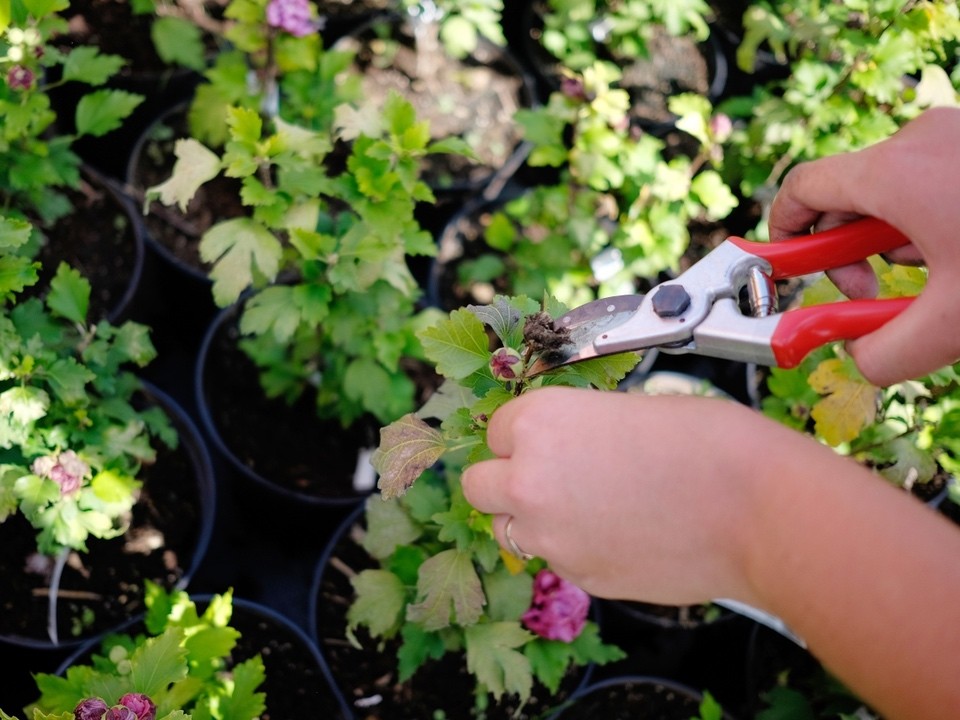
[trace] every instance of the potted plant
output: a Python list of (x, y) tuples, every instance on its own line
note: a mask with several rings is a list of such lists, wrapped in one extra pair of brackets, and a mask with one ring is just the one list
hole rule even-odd
[(468, 5), (447, 0), (436, 2), (400, 0), (394, 13), (382, 14), (338, 39), (332, 47), (351, 53), (354, 59), (351, 68), (361, 82), (360, 103), (377, 107), (391, 90), (400, 93), (415, 106), (418, 115), (429, 123), (433, 140), (455, 137), (464, 141), (472, 151), (469, 155), (439, 155), (429, 158), (424, 170), (424, 179), (434, 191), (474, 193), (517, 167), (526, 151), (513, 118), (517, 110), (534, 106), (537, 102), (532, 81), (506, 44), (501, 22), (502, 1), (486, 0)]
[(34, 676), (39, 696), (24, 709), (29, 717), (60, 717), (63, 713), (78, 718), (133, 717), (139, 720), (191, 718), (194, 714), (236, 719), (258, 717), (266, 708), (264, 692), (258, 690), (265, 681), (265, 660), (259, 653), (240, 657), (233, 655), (243, 635), (234, 625), (235, 607), (232, 589), (207, 599), (204, 610), (184, 591), (167, 591), (153, 583), (148, 587), (146, 612), (110, 634), (84, 647), (66, 662), (61, 674), (40, 673)]
[[(123, 67), (122, 57), (102, 53), (94, 46), (75, 47), (67, 51), (59, 49), (56, 40), (68, 30), (66, 20), (60, 12), (67, 4), (15, 2), (1, 20), (0, 65), (4, 80), (0, 88), (0, 135), (3, 139), (3, 150), (0, 154), (0, 188), (6, 208), (17, 210), (39, 225), (45, 226), (67, 215), (71, 206), (66, 191), (79, 187), (81, 159), (70, 148), (80, 138), (102, 136), (122, 126), (123, 120), (144, 100), (142, 95), (104, 87), (107, 81)], [(65, 119), (58, 119), (50, 96), (55, 87), (78, 83), (86, 87), (75, 105), (71, 132), (64, 131)]]
[[(516, 292), (538, 298), (544, 291), (572, 306), (598, 297), (634, 292), (662, 273), (679, 269), (683, 256), (709, 250), (716, 224), (728, 216), (738, 202), (720, 173), (727, 130), (707, 99), (690, 94), (671, 97), (668, 104), (678, 117), (672, 132), (663, 136), (629, 126), (627, 91), (613, 87), (619, 71), (609, 65), (595, 64), (579, 75), (569, 77), (542, 108), (518, 112), (515, 117), (531, 147), (528, 166), (552, 169), (555, 176), (496, 202), (468, 208), (445, 231), (431, 281), (434, 303), (447, 308), (472, 302), (489, 302), (489, 297), (470, 297), (471, 286), (491, 283), (497, 292)], [(696, 235), (695, 247), (691, 249), (691, 233)]]
[[(43, 297), (23, 297), (37, 277), (37, 264), (22, 254), (32, 232), (26, 221), (0, 217), (0, 246), (5, 272), (2, 290), (4, 309), (0, 322), (4, 339), (0, 363), (0, 469), (0, 519), (5, 537), (3, 562), (8, 586), (3, 638), (15, 643), (70, 646), (98, 628), (102, 631), (142, 600), (142, 581), (122, 575), (127, 563), (96, 569), (100, 543), (130, 544), (134, 533), (154, 532), (153, 547), (140, 546), (137, 574), (155, 572), (153, 579), (167, 583), (184, 582), (203, 553), (201, 523), (210, 521), (212, 486), (197, 489), (208, 477), (176, 479), (167, 491), (158, 484), (145, 491), (143, 479), (167, 450), (177, 448), (179, 426), (156, 392), (149, 391), (130, 369), (147, 365), (156, 355), (146, 326), (130, 321), (117, 325), (89, 320), (90, 284), (75, 270), (62, 263)], [(163, 505), (169, 491), (188, 504), (177, 516), (183, 527), (166, 538), (173, 525), (147, 525), (153, 510), (144, 513), (137, 502), (149, 498), (154, 507)], [(167, 558), (156, 567), (168, 541)], [(185, 465), (174, 465), (179, 474)]]
[[(143, 264), (142, 238), (135, 217), (125, 199), (113, 191), (98, 173), (84, 163), (74, 149), (85, 138), (112, 137), (143, 99), (142, 95), (107, 87), (107, 83), (123, 68), (124, 60), (118, 56), (103, 53), (93, 46), (63, 48), (67, 24), (60, 4), (14, 2), (0, 27), (0, 70), (3, 76), (0, 89), (0, 191), (6, 216), (25, 218), (33, 224), (34, 236), (26, 251), (42, 261), (39, 289), (45, 288), (61, 259), (79, 267), (93, 284), (93, 316), (113, 313), (114, 321), (129, 307)], [(68, 115), (55, 98), (66, 89), (76, 93)]]
[(771, 3), (761, 0), (754, 2), (744, 14), (744, 32), (737, 50), (737, 62), (743, 71), (752, 71), (759, 51), (768, 50), (789, 69), (783, 76), (756, 85), (750, 95), (728, 98), (720, 109), (736, 120), (727, 163), (743, 194), (768, 202), (784, 173), (797, 162), (866, 146), (892, 134), (905, 120), (917, 115), (928, 104), (955, 101), (956, 70), (952, 82), (949, 76), (953, 44), (960, 35), (960, 20), (954, 5), (933, 3), (875, 8), (867, 15), (848, 2), (822, 4), (811, 0)]
[[(619, 649), (600, 640), (598, 625), (589, 618), (590, 596), (556, 576), (541, 559), (520, 560), (499, 548), (491, 529), (491, 517), (474, 511), (463, 496), (458, 479), (464, 466), (489, 454), (484, 439), (486, 419), (511, 397), (545, 384), (589, 385), (610, 389), (638, 362), (634, 353), (569, 366), (555, 374), (531, 379), (524, 376), (524, 368), (562, 339), (553, 330), (548, 313), (558, 314), (563, 308), (551, 301), (545, 310), (529, 298), (498, 296), (491, 305), (460, 308), (418, 335), (446, 381), (424, 406), (383, 428), (373, 462), (378, 471), (380, 493), (367, 499), (363, 516), (350, 519), (363, 533), (351, 556), (349, 537), (334, 556), (321, 561), (314, 585), (315, 614), (327, 616), (332, 608), (324, 586), (347, 556), (356, 564), (348, 573), (355, 595), (339, 621), (314, 620), (319, 644), (339, 659), (330, 669), (348, 698), (354, 691), (347, 676), (356, 665), (348, 649), (335, 644), (337, 634), (345, 632), (352, 644), (387, 645), (398, 657), (374, 711), (394, 718), (411, 702), (416, 709), (437, 702), (436, 711), (451, 713), (543, 713), (572, 690), (559, 691), (569, 672), (623, 657)], [(429, 678), (438, 664), (446, 662), (448, 681), (459, 689), (456, 700), (424, 691), (435, 683), (417, 684), (418, 672)], [(369, 693), (372, 676), (357, 683)]]
[[(298, 440), (285, 451), (277, 452), (298, 434), (278, 428), (274, 412), (261, 412), (270, 425), (249, 441), (225, 438), (223, 421), (243, 417), (247, 427), (257, 415), (208, 409), (213, 395), (238, 397), (264, 394), (276, 405), (299, 405), (310, 414), (318, 436), (352, 426), (361, 438), (375, 431), (375, 423), (395, 419), (414, 406), (417, 372), (429, 380), (412, 334), (428, 315), (417, 306), (420, 290), (407, 265), (407, 257), (434, 253), (434, 242), (414, 215), (419, 203), (432, 202), (433, 194), (419, 176), (421, 159), (430, 154), (466, 150), (456, 138), (431, 143), (428, 126), (417, 119), (410, 104), (395, 93), (375, 113), (364, 114), (345, 104), (315, 120), (320, 130), (293, 124), (282, 116), (240, 106), (227, 110), (228, 140), (221, 155), (190, 138), (178, 142), (178, 161), (169, 180), (148, 190), (147, 200), (157, 197), (165, 204), (186, 204), (200, 185), (222, 173), (238, 180), (249, 215), (220, 220), (202, 235), (199, 254), (210, 263), (213, 299), (225, 313), (235, 313), (239, 336), (226, 341), (242, 350), (248, 363), (257, 368), (262, 388), (239, 390), (214, 386), (215, 382), (237, 380), (237, 374), (198, 368), (198, 404), (221, 449), (251, 448), (265, 437), (276, 438), (268, 449), (284, 466), (296, 468), (292, 480), (275, 477), (273, 481), (314, 502), (353, 502), (370, 490), (350, 486), (356, 458), (348, 456), (349, 474), (335, 481), (341, 488), (318, 489), (319, 466), (314, 448)], [(234, 461), (243, 473), (259, 463), (241, 459)], [(209, 362), (213, 338), (201, 350), (201, 363)], [(334, 457), (344, 457), (342, 444), (334, 441)], [(336, 162), (333, 153), (343, 146), (344, 156)]]
[(726, 57), (712, 31), (714, 11), (711, 5), (703, 0), (667, 4), (646, 0), (630, 2), (537, 0), (528, 4), (525, 20), (525, 46), (531, 61), (551, 90), (558, 90), (569, 73), (581, 73), (599, 62), (618, 70), (617, 84), (629, 94), (631, 122), (669, 123), (673, 118), (664, 100), (674, 94), (694, 93), (716, 102), (725, 88), (727, 72)]

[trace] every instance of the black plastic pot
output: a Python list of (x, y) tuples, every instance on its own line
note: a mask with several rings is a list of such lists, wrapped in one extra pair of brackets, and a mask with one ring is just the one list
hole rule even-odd
[[(307, 631), (314, 640), (330, 669), (334, 689), (352, 709), (349, 720), (399, 720), (426, 717), (413, 710), (417, 695), (440, 698), (430, 710), (445, 713), (444, 718), (469, 718), (472, 704), (472, 678), (467, 676), (462, 657), (453, 651), (440, 659), (427, 661), (406, 684), (409, 706), (397, 704), (390, 691), (396, 680), (396, 659), (393, 644), (372, 653), (357, 651), (346, 640), (345, 633), (349, 586), (343, 573), (372, 567), (375, 562), (360, 545), (350, 541), (351, 533), (363, 527), (364, 507), (360, 506), (347, 516), (330, 537), (315, 566), (311, 587)], [(563, 681), (558, 696), (536, 696), (516, 717), (542, 717), (560, 705), (562, 697), (572, 697), (592, 680), (596, 668), (591, 664), (580, 667)], [(487, 717), (493, 720), (513, 711), (508, 709), (490, 707)], [(602, 627), (601, 609), (594, 603), (590, 617)], [(338, 674), (338, 668), (343, 668), (344, 674)]]
[[(238, 663), (260, 654), (264, 664), (265, 680), (256, 691), (265, 693), (266, 711), (264, 717), (279, 718), (321, 718), (332, 720), (345, 720), (350, 710), (341, 704), (339, 698), (330, 691), (331, 679), (326, 663), (305, 630), (265, 603), (233, 595), (230, 625), (241, 634), (231, 655), (231, 662)], [(92, 655), (99, 652), (102, 640), (98, 638), (85, 643), (64, 660), (54, 673), (63, 676), (71, 666), (88, 663)], [(134, 635), (145, 633), (144, 616), (140, 615), (121, 625), (115, 632)], [(212, 594), (192, 595), (200, 613), (213, 598)]]
[[(700, 707), (705, 694), (690, 686), (670, 679), (644, 675), (624, 675), (600, 680), (587, 686), (577, 693), (567, 706), (549, 717), (549, 720), (632, 720), (640, 718), (654, 720), (687, 720), (700, 717)], [(733, 716), (726, 712), (721, 716), (726, 720), (733, 720)]]
[[(264, 522), (270, 510), (287, 514), (282, 533), (294, 532), (292, 518), (325, 510), (346, 512), (362, 501), (373, 488), (371, 471), (364, 472), (364, 451), (376, 447), (380, 428), (361, 422), (344, 429), (337, 420), (322, 420), (318, 418), (313, 399), (307, 391), (296, 403), (288, 404), (282, 399), (268, 399), (260, 386), (258, 369), (236, 344), (240, 338), (237, 322), (242, 302), (219, 311), (208, 326), (196, 359), (194, 378), (194, 394), (201, 424), (214, 447), (230, 468), (239, 488), (235, 495), (240, 503), (254, 503)], [(247, 434), (255, 422), (261, 423), (256, 434)], [(316, 533), (317, 527), (307, 527), (303, 531)], [(354, 483), (366, 481), (359, 487)]]

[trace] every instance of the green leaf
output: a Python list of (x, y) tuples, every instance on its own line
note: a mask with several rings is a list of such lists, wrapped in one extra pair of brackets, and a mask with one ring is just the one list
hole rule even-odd
[(400, 503), (386, 502), (372, 495), (365, 503), (366, 532), (361, 545), (373, 558), (382, 559), (389, 557), (400, 546), (414, 543), (422, 534), (422, 529), (411, 517)]
[(260, 718), (266, 709), (266, 694), (255, 690), (266, 681), (266, 674), (262, 656), (258, 655), (234, 666), (231, 670), (230, 676), (232, 691), (217, 698), (218, 709), (222, 711), (222, 717), (229, 718)]
[(24, 426), (28, 426), (45, 415), (50, 404), (49, 396), (41, 389), (28, 386), (13, 386), (0, 393), (0, 416), (8, 416), (16, 423)]
[(63, 63), (63, 82), (76, 81), (95, 86), (103, 85), (106, 81), (120, 70), (126, 62), (120, 55), (102, 54), (97, 47), (89, 45), (81, 45), (70, 50)]
[(420, 568), (417, 591), (417, 602), (408, 606), (406, 620), (421, 624), (425, 630), (437, 630), (448, 626), (453, 622), (463, 627), (471, 626), (479, 620), (485, 603), (485, 599), (481, 583), (472, 562), (470, 554), (453, 549), (442, 551), (425, 561)]
[(101, 89), (88, 94), (81, 98), (76, 108), (75, 120), (78, 136), (89, 135), (99, 137), (122, 126), (122, 121), (130, 115), (136, 107), (143, 102), (145, 96), (121, 90)]
[(403, 495), (422, 473), (442, 456), (445, 446), (442, 434), (411, 413), (380, 429), (380, 444), (371, 457), (371, 463), (380, 475), (378, 486), (384, 500)]
[(523, 628), (518, 621), (475, 624), (465, 629), (467, 667), (498, 701), (505, 694), (517, 694), (523, 703), (531, 696), (533, 679), (529, 660), (518, 649), (535, 637)]
[(411, 623), (406, 623), (401, 627), (402, 644), (398, 651), (398, 681), (405, 682), (411, 678), (417, 670), (429, 659), (438, 659), (443, 656), (447, 649), (440, 633), (428, 632), (418, 626)]
[(500, 340), (504, 347), (518, 349), (523, 341), (523, 322), (525, 317), (539, 311), (539, 304), (535, 301), (525, 297), (508, 298), (498, 294), (489, 305), (470, 305), (466, 308), (476, 315), (483, 323), (491, 328)]
[(32, 225), (28, 221), (12, 217), (0, 216), (0, 250), (6, 251), (18, 249), (23, 246), (29, 241), (32, 229)]
[(707, 218), (714, 221), (724, 219), (738, 204), (738, 199), (724, 182), (719, 173), (713, 170), (704, 170), (698, 174), (691, 183), (690, 190), (699, 200), (706, 209)]
[(39, 262), (33, 262), (29, 258), (6, 255), (0, 255), (0, 301), (11, 298), (26, 287), (34, 285), (38, 279)]
[(435, 363), (438, 372), (448, 378), (463, 379), (485, 366), (490, 359), (489, 342), (483, 323), (469, 310), (461, 308), (451, 312), (449, 318), (423, 330), (418, 333), (427, 358)]
[(253, 283), (258, 274), (271, 282), (277, 275), (282, 255), (282, 246), (270, 231), (250, 218), (234, 218), (217, 223), (205, 233), (200, 242), (200, 253), (203, 260), (214, 265), (210, 273), (213, 284), (214, 301), (221, 307), (225, 307), (237, 301), (242, 291)]
[(144, 212), (147, 213), (151, 200), (158, 199), (163, 204), (168, 206), (176, 203), (181, 212), (186, 212), (189, 203), (200, 186), (217, 176), (221, 169), (220, 158), (199, 142), (191, 138), (177, 140), (173, 148), (176, 159), (171, 176), (164, 182), (146, 189)]
[(470, 22), (461, 16), (452, 15), (442, 24), (440, 32), (440, 39), (448, 53), (455, 58), (464, 58), (476, 48), (478, 40), (477, 28)]
[(357, 596), (350, 606), (347, 613), (348, 629), (352, 631), (361, 625), (366, 626), (373, 637), (391, 637), (400, 626), (406, 601), (405, 589), (401, 580), (394, 574), (385, 570), (375, 569), (362, 570), (351, 579), (351, 584)]
[[(614, 390), (618, 384), (639, 362), (641, 354), (637, 352), (628, 352), (609, 356), (595, 358), (565, 366), (548, 374), (552, 384), (560, 384), (581, 385), (585, 383), (601, 390)], [(557, 382), (552, 383), (554, 374)]]
[(78, 325), (85, 325), (88, 310), (91, 289), (89, 281), (77, 271), (62, 261), (54, 277), (51, 281), (50, 288), (46, 301), (51, 312)]
[(206, 68), (205, 50), (201, 30), (196, 24), (185, 19), (176, 17), (157, 16), (153, 18), (150, 31), (152, 40), (157, 53), (164, 62), (173, 65), (179, 65), (200, 72)]
[(77, 405), (84, 401), (88, 396), (86, 384), (93, 381), (96, 377), (94, 373), (79, 363), (73, 358), (68, 357), (59, 359), (50, 365), (44, 374), (46, 379), (58, 400), (69, 406)]

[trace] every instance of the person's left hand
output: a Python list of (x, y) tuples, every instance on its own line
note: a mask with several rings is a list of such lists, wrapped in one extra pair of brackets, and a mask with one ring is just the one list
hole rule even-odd
[(653, 396), (555, 387), (534, 390), (503, 405), (490, 420), (487, 443), (498, 458), (476, 463), (463, 473), (463, 488), (468, 501), (480, 511), (496, 514), (493, 531), (506, 549), (505, 526), (512, 515), (511, 535), (522, 551), (543, 557), (559, 575), (599, 597), (627, 598), (667, 604), (691, 604), (722, 596), (747, 600), (741, 553), (754, 480), (765, 475), (760, 463), (773, 451), (771, 443), (783, 444), (782, 452), (809, 450), (808, 441), (732, 401), (699, 397)]

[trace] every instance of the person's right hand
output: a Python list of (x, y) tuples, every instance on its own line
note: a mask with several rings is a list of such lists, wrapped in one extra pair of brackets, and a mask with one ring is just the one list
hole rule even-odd
[[(879, 329), (846, 345), (862, 373), (869, 381), (882, 386), (923, 375), (960, 360), (960, 108), (932, 108), (908, 123), (892, 137), (859, 151), (832, 156), (797, 165), (787, 174), (773, 203), (769, 223), (772, 242), (818, 230), (823, 230), (867, 215), (884, 220), (912, 239), (912, 244), (886, 255), (892, 262), (922, 264), (928, 267), (928, 283), (916, 301), (905, 311)], [(831, 271), (830, 277), (849, 297), (868, 297), (876, 294), (877, 281), (866, 262)]]

